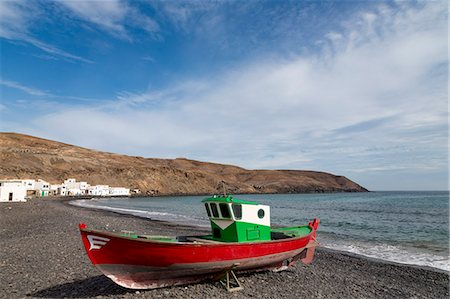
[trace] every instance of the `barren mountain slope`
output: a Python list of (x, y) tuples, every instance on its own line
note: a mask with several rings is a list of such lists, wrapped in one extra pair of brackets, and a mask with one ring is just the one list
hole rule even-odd
[(229, 193), (291, 193), (314, 192), (358, 192), (367, 190), (344, 177), (321, 172), (288, 170), (248, 170), (234, 166), (195, 161), (186, 159), (156, 159), (122, 155), (97, 151), (45, 139), (14, 133), (0, 133), (0, 179), (31, 178), (40, 178), (53, 183), (59, 183), (68, 178), (86, 181), (92, 185), (103, 184), (133, 188), (138, 188), (144, 193), (155, 193), (160, 195), (181, 194), (210, 194), (222, 192), (222, 181), (224, 181)]

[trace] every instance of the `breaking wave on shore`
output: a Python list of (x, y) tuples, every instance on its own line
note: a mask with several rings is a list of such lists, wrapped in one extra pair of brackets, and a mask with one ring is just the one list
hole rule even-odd
[(406, 249), (401, 246), (384, 244), (374, 244), (355, 242), (352, 244), (338, 244), (324, 241), (326, 242), (321, 242), (321, 246), (338, 251), (348, 252), (367, 257), (396, 263), (420, 266), (430, 267), (450, 272), (450, 259), (447, 257), (426, 252), (421, 252), (411, 249)]

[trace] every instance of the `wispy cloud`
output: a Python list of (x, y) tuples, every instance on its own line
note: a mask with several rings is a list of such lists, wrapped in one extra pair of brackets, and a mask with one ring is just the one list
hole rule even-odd
[[(44, 103), (48, 103), (46, 109), (47, 111), (50, 106), (68, 108), (73, 107), (79, 103), (89, 104), (90, 103), (95, 103), (110, 102), (103, 99), (96, 98), (90, 97), (86, 97), (72, 96), (54, 93), (48, 91), (44, 91), (40, 89), (33, 87), (27, 86), (21, 83), (15, 81), (7, 80), (0, 78), (0, 85), (4, 86), (21, 91), (29, 95), (42, 98), (44, 97), (46, 98), (39, 101), (38, 106), (42, 106)], [(33, 106), (33, 100), (36, 98), (33, 98), (29, 100), (21, 99), (16, 102), (30, 107)], [(63, 103), (70, 99), (70, 104)], [(118, 103), (113, 106), (117, 107)]]
[(57, 3), (63, 6), (75, 15), (83, 20), (96, 25), (119, 38), (128, 40), (132, 40), (132, 36), (128, 32), (126, 27), (131, 26), (139, 28), (150, 33), (155, 33), (159, 31), (159, 25), (151, 18), (143, 14), (137, 9), (131, 6), (128, 2), (116, 0), (100, 1), (84, 1), (64, 0), (62, 1), (57, 1)]
[(142, 60), (148, 61), (151, 62), (155, 62), (155, 59), (153, 57), (149, 56), (145, 56), (141, 58), (143, 59)]
[(112, 31), (121, 34), (123, 34), (125, 30), (122, 24), (122, 22), (125, 17), (127, 9), (124, 2), (116, 1), (59, 1), (58, 3), (66, 7), (79, 17)]
[[(174, 25), (177, 30), (187, 33), (197, 30), (198, 26), (203, 26), (203, 22), (207, 19), (212, 21), (220, 16), (216, 13), (227, 4), (224, 3), (209, 1), (186, 1), (182, 2), (160, 1), (155, 1), (150, 3), (161, 15)], [(206, 19), (205, 16), (209, 16)]]
[(49, 54), (55, 55), (69, 60), (89, 63), (93, 62), (90, 60), (60, 49), (52, 45), (35, 38), (30, 30), (37, 18), (41, 15), (42, 11), (38, 3), (29, 1), (0, 1), (0, 37), (5, 39), (21, 41), (32, 45)]
[(15, 35), (13, 39), (16, 39), (24, 41), (50, 54), (51, 54), (71, 60), (76, 61), (78, 61), (86, 63), (93, 63), (93, 61), (70, 53), (53, 46), (49, 44), (43, 42), (30, 36), (17, 34), (18, 35)]
[(51, 95), (47, 92), (34, 88), (26, 86), (23, 85), (17, 82), (0, 79), (0, 85), (7, 86), (7, 87), (16, 89), (24, 92), (30, 95), (35, 96), (47, 96)]
[[(160, 17), (179, 31), (190, 37), (193, 42), (198, 43), (199, 48), (203, 47), (206, 52), (209, 48), (214, 53), (220, 52), (223, 56), (244, 57), (270, 53), (276, 48), (279, 56), (282, 51), (284, 56), (291, 57), (299, 53), (305, 53), (316, 50), (309, 47), (310, 41), (326, 33), (327, 28), (334, 28), (336, 21), (342, 18), (342, 13), (334, 10), (335, 3), (331, 0), (325, 5), (320, 2), (310, 1), (278, 1), (272, 5), (267, 5), (271, 1), (248, 1), (244, 2), (228, 1), (193, 1), (179, 2), (167, 1), (159, 2), (151, 2)], [(324, 17), (322, 14), (325, 9), (329, 15)], [(324, 10), (322, 6), (327, 6)]]

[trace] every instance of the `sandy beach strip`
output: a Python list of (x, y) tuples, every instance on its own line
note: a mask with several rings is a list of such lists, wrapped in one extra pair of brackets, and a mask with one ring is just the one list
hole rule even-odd
[(169, 235), (194, 234), (196, 228), (180, 226), (97, 210), (93, 210), (72, 206), (65, 200), (46, 200), (38, 199), (23, 203), (0, 203), (0, 298), (59, 298), (63, 297), (82, 298), (269, 298), (449, 298), (449, 273), (432, 269), (389, 263), (320, 248), (313, 264), (309, 266), (298, 265), (286, 271), (274, 273), (268, 271), (238, 276), (245, 290), (230, 294), (217, 282), (213, 282), (144, 291), (128, 290), (116, 285), (92, 266), (83, 248), (78, 230), (78, 223), (85, 222), (89, 227), (114, 231), (126, 230), (146, 234)]

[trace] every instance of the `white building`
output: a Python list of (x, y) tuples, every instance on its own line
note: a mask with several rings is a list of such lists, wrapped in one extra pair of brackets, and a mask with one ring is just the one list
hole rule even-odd
[(74, 179), (66, 179), (63, 184), (66, 188), (66, 195), (73, 196), (80, 195), (84, 195), (88, 193), (88, 188), (89, 184), (86, 183), (88, 182), (76, 182), (76, 180)]
[(50, 195), (54, 196), (59, 195), (59, 189), (61, 185), (55, 184), (50, 184), (50, 188), (49, 195)]
[(26, 191), (33, 190), (35, 190), (35, 185), (36, 181), (33, 179), (22, 179), (24, 180), (19, 180), (22, 182), (26, 189)]
[(57, 195), (64, 196), (68, 195), (67, 194), (67, 189), (65, 185), (63, 184), (58, 186)]
[(109, 190), (109, 195), (112, 196), (130, 196), (130, 189), (121, 187), (110, 187)]
[(9, 180), (7, 181), (0, 181), (0, 202), (13, 202), (22, 201), (22, 202), (26, 201), (25, 198), (27, 191), (26, 187), (25, 186), (22, 181), (18, 180)]
[(49, 195), (50, 188), (50, 184), (47, 182), (43, 180), (39, 179), (35, 184), (36, 195), (40, 197), (44, 197)]
[(89, 186), (88, 189), (88, 193), (89, 195), (100, 196), (108, 196), (110, 191), (110, 187), (107, 185), (97, 185), (93, 186)]

